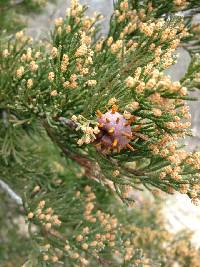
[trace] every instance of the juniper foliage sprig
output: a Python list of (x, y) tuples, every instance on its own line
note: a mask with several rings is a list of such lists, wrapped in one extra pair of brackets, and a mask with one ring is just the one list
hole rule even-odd
[[(32, 256), (29, 260), (29, 263), (36, 261), (36, 266), (55, 266), (52, 264), (58, 264), (58, 266), (72, 266), (76, 264), (95, 266), (107, 266), (108, 264), (112, 266), (160, 266), (170, 266), (175, 262), (182, 264), (188, 264), (188, 266), (198, 266), (199, 251), (194, 248), (188, 240), (190, 233), (185, 233), (179, 234), (175, 237), (166, 231), (164, 227), (161, 214), (158, 214), (158, 204), (154, 208), (155, 203), (144, 202), (137, 208), (135, 207), (129, 211), (125, 210), (122, 203), (114, 204), (110, 191), (94, 181), (81, 177), (74, 177), (72, 173), (68, 175), (68, 180), (62, 175), (54, 181), (48, 180), (43, 180), (36, 184), (32, 184), (27, 191), (26, 198), (28, 216), (29, 222), (37, 226), (37, 230), (30, 228), (31, 236), (36, 248)], [(184, 258), (182, 254), (183, 249), (185, 251)]]
[[(108, 33), (103, 36), (99, 30), (102, 18), (101, 14), (94, 14), (93, 19), (85, 15), (87, 8), (72, 0), (71, 7), (65, 18), (57, 18), (49, 40), (42, 43), (35, 43), (21, 32), (10, 38), (1, 38), (0, 43), (0, 122), (1, 166), (3, 176), (23, 197), (24, 208), (36, 228), (30, 229), (31, 237), (35, 249), (24, 266), (52, 266), (55, 262), (75, 266), (76, 264), (105, 266), (111, 263), (115, 266), (144, 266), (148, 262), (150, 266), (155, 266), (154, 257), (138, 250), (141, 244), (139, 237), (133, 250), (126, 226), (123, 230), (117, 218), (129, 215), (110, 209), (109, 197), (113, 194), (129, 205), (133, 203), (135, 197), (132, 193), (133, 189), (142, 190), (146, 188), (154, 193), (158, 190), (170, 193), (178, 191), (189, 196), (194, 204), (198, 204), (200, 193), (200, 152), (189, 153), (184, 150), (179, 140), (191, 135), (189, 111), (186, 100), (192, 100), (189, 92), (199, 88), (200, 59), (195, 53), (198, 45), (198, 36), (192, 21), (194, 9), (199, 7), (198, 1), (175, 0), (171, 1), (133, 1), (119, 0), (114, 3), (114, 11), (110, 21)], [(185, 75), (180, 82), (174, 82), (163, 72), (178, 60), (175, 53), (178, 46), (186, 47), (192, 56), (191, 63)], [(120, 132), (120, 137), (115, 133), (127, 126), (117, 126), (118, 120), (112, 121), (114, 114), (119, 114), (132, 130), (128, 137), (125, 131), (127, 150), (120, 141), (124, 133)], [(107, 198), (105, 206), (94, 199)], [(86, 178), (78, 180), (74, 177), (78, 173)], [(164, 257), (158, 261), (163, 262), (163, 266), (168, 266)], [(187, 13), (185, 17), (180, 15), (181, 10)], [(91, 232), (82, 233), (85, 227), (88, 232), (88, 226)], [(109, 129), (110, 121), (115, 127)], [(82, 243), (85, 234), (87, 243)], [(62, 170), (65, 164), (67, 172)]]
[[(190, 99), (186, 88), (180, 82), (173, 82), (162, 72), (177, 60), (173, 53), (183, 38), (188, 35), (183, 18), (177, 15), (169, 18), (154, 18), (154, 11), (158, 10), (147, 2), (146, 10), (138, 5), (134, 6), (127, 1), (118, 1), (115, 5), (115, 10), (110, 23), (110, 30), (107, 36), (103, 36), (98, 40), (93, 38), (96, 34), (95, 25), (99, 25), (100, 15), (96, 14), (94, 18), (85, 17), (86, 8), (72, 1), (71, 9), (65, 19), (59, 17), (55, 22), (55, 28), (52, 33), (52, 38), (47, 49), (30, 44), (30, 40), (21, 33), (16, 33), (16, 40), (8, 42), (8, 47), (2, 49), (1, 65), (2, 72), (1, 79), (2, 109), (9, 109), (19, 114), (25, 124), (30, 124), (31, 120), (39, 119), (40, 123), (47, 131), (53, 142), (57, 144), (65, 154), (79, 163), (86, 168), (88, 176), (95, 174), (106, 184), (108, 179), (112, 181), (116, 191), (122, 196), (124, 184), (137, 188), (141, 184), (150, 189), (155, 187), (165, 192), (180, 191), (189, 195), (195, 203), (198, 199), (199, 169), (199, 153), (189, 154), (182, 150), (177, 143), (178, 139), (190, 134), (188, 128), (191, 124), (186, 120), (190, 117), (185, 100)], [(133, 137), (130, 144), (135, 151), (124, 151), (105, 154), (95, 149), (95, 139), (98, 129), (92, 128), (98, 120), (95, 112), (99, 109), (103, 112), (117, 104), (120, 112), (124, 112), (124, 117), (129, 120), (133, 131)], [(82, 125), (79, 130), (63, 124), (58, 120), (61, 116), (67, 119), (71, 119)], [(196, 62), (195, 69), (191, 73), (198, 72), (198, 66)], [(190, 86), (193, 88), (190, 74)], [(85, 119), (80, 123), (81, 115)], [(77, 146), (77, 140), (82, 146)], [(174, 2), (174, 9), (178, 8)]]

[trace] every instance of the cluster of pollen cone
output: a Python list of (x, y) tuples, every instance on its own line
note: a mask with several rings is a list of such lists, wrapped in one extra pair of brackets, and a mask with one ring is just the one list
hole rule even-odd
[(119, 153), (122, 149), (128, 148), (133, 151), (134, 151), (133, 147), (129, 144), (131, 140), (133, 137), (132, 129), (130, 125), (133, 121), (136, 118), (133, 116), (128, 120), (121, 114), (118, 112), (118, 108), (114, 105), (111, 110), (108, 111), (104, 114), (102, 113), (98, 110), (96, 111), (98, 119), (98, 126), (100, 130), (99, 134), (97, 135), (96, 144), (97, 149), (104, 153), (108, 153), (115, 150)]

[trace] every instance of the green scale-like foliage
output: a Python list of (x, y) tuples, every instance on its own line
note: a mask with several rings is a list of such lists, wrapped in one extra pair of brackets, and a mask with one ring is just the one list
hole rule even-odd
[[(199, 201), (200, 157), (199, 152), (189, 153), (184, 151), (180, 139), (191, 135), (187, 100), (194, 100), (189, 93), (199, 88), (200, 66), (198, 52), (198, 33), (193, 26), (192, 19), (197, 12), (200, 5), (197, 1), (172, 1), (118, 1), (114, 2), (114, 11), (110, 20), (108, 33), (103, 36), (100, 29), (102, 17), (96, 13), (92, 19), (85, 16), (87, 8), (73, 1), (65, 18), (58, 18), (48, 40), (36, 43), (19, 31), (14, 37), (7, 37), (2, 33), (0, 43), (0, 146), (2, 178), (22, 196), (24, 207), (30, 221), (30, 235), (34, 249), (24, 266), (51, 266), (57, 262), (66, 266), (83, 266), (87, 264), (103, 266), (170, 266), (179, 259), (179, 249), (187, 247), (185, 266), (198, 266), (191, 255), (190, 244), (181, 244), (179, 248), (174, 247), (171, 256), (165, 246), (166, 242), (170, 245), (172, 240), (164, 235), (152, 236), (164, 240), (160, 253), (160, 257), (156, 259), (155, 252), (159, 247), (159, 241), (155, 241), (152, 251), (150, 239), (145, 249), (145, 243), (138, 233), (142, 234), (143, 229), (150, 232), (158, 228), (158, 224), (147, 230), (142, 215), (138, 210), (131, 211), (131, 217), (125, 209), (124, 202), (131, 205), (137, 197), (133, 193), (134, 189), (142, 191), (146, 188), (154, 193), (158, 190), (170, 193), (177, 191), (188, 195), (195, 204)], [(132, 129), (132, 136), (129, 143), (129, 149), (101, 149), (102, 141), (97, 132), (102, 132), (98, 119), (108, 111), (117, 112), (122, 113)], [(180, 82), (173, 82), (163, 72), (177, 61), (175, 51), (178, 46), (186, 48), (191, 55), (191, 63), (185, 75)], [(86, 227), (90, 228), (84, 240), (90, 248), (83, 247), (82, 236)], [(132, 225), (132, 218), (138, 215), (138, 221)], [(113, 196), (117, 201), (119, 208), (114, 207)], [(180, 16), (180, 10), (187, 12), (185, 17)], [(153, 222), (155, 218), (149, 217), (145, 220)], [(168, 262), (164, 254), (171, 257)]]
[[(182, 84), (174, 83), (160, 72), (175, 61), (175, 57), (172, 53), (182, 37), (186, 36), (182, 17), (175, 16), (157, 21), (153, 16), (154, 12), (148, 11), (149, 5), (145, 8), (136, 4), (130, 4), (128, 8), (130, 14), (126, 19), (126, 9), (121, 1), (115, 4), (116, 10), (110, 21), (110, 30), (108, 36), (100, 36), (97, 40), (100, 16), (98, 15), (92, 20), (84, 17), (85, 7), (80, 9), (75, 5), (65, 19), (57, 19), (51, 42), (41, 46), (31, 45), (29, 39), (18, 34), (15, 41), (9, 41), (8, 50), (8, 55), (2, 57), (1, 93), (2, 103), (2, 109), (7, 108), (14, 111), (23, 124), (30, 124), (36, 120), (46, 129), (50, 137), (61, 149), (66, 155), (75, 160), (83, 166), (87, 165), (88, 176), (96, 171), (101, 181), (112, 180), (116, 189), (120, 194), (123, 185), (137, 186), (143, 184), (149, 188), (156, 187), (166, 192), (172, 189), (181, 190), (182, 184), (188, 184), (188, 196), (199, 180), (199, 170), (198, 166), (194, 168), (188, 159), (191, 155), (186, 155), (176, 163), (176, 158), (179, 154), (169, 151), (163, 156), (162, 151), (169, 148), (175, 139), (190, 134), (184, 115), (181, 110), (185, 105), (184, 101), (190, 98)], [(120, 112), (125, 110), (136, 118), (131, 125), (133, 130), (139, 126), (139, 134), (133, 133), (134, 139), (129, 143), (136, 151), (123, 151), (119, 153), (113, 152), (107, 155), (99, 153), (93, 145), (93, 139), (89, 140), (92, 144), (78, 147), (76, 143), (81, 138), (83, 126), (87, 124), (86, 128), (97, 124), (96, 109), (104, 112), (112, 106), (108, 102), (112, 99), (116, 99)], [(190, 81), (189, 90), (194, 89), (192, 77), (200, 70), (195, 62), (195, 68), (189, 67), (184, 83)], [(165, 179), (158, 179), (166, 166), (173, 168), (180, 168), (177, 179), (166, 172)], [(78, 128), (69, 121), (73, 115), (82, 118)], [(163, 102), (155, 103), (153, 99), (157, 93)], [(133, 110), (129, 107), (134, 100), (139, 107)], [(112, 176), (115, 169), (121, 173), (119, 177)], [(162, 114), (157, 115), (153, 112), (158, 108)], [(60, 119), (61, 117), (67, 119), (68, 123), (63, 123)], [(132, 84), (130, 89), (128, 83), (131, 78)], [(169, 128), (171, 122), (175, 128)], [(167, 135), (168, 141), (162, 141)], [(130, 21), (135, 16), (135, 23)], [(157, 152), (152, 147), (162, 150)], [(153, 80), (155, 87), (150, 85)], [(156, 57), (158, 49), (160, 54)], [(173, 28), (173, 34), (169, 34)], [(139, 72), (139, 78), (135, 78)], [(142, 85), (143, 91), (139, 91)]]

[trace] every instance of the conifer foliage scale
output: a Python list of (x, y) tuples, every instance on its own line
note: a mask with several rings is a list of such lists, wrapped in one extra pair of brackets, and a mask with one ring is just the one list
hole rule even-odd
[[(65, 17), (56, 19), (54, 29), (50, 32), (49, 39), (38, 43), (25, 35), (22, 30), (11, 37), (2, 32), (0, 37), (0, 113), (1, 179), (22, 198), (23, 206), (19, 211), (26, 214), (29, 227), (30, 249), (23, 266), (133, 266), (171, 266), (177, 262), (182, 266), (198, 266), (199, 255), (185, 236), (172, 236), (165, 229), (158, 210), (159, 205), (143, 203), (139, 209), (135, 207), (128, 212), (127, 206), (131, 207), (135, 200), (135, 191), (142, 195), (144, 188), (155, 194), (162, 192), (171, 194), (177, 191), (188, 196), (196, 206), (200, 199), (200, 152), (188, 152), (181, 144), (181, 139), (192, 135), (190, 127), (190, 116), (187, 100), (193, 100), (189, 94), (200, 87), (200, 67), (199, 48), (200, 28), (199, 24), (193, 24), (192, 20), (200, 5), (198, 0), (151, 1), (147, 0), (119, 0), (114, 2), (114, 10), (110, 20), (108, 33), (104, 36), (100, 30), (103, 17), (96, 13), (91, 18), (86, 15), (87, 7), (79, 4), (77, 0), (72, 0)], [(191, 62), (185, 76), (179, 81), (174, 82), (164, 72), (177, 61), (176, 48), (183, 47), (191, 54)], [(145, 240), (145, 233), (149, 233), (149, 239)], [(183, 247), (186, 252), (181, 254)]]

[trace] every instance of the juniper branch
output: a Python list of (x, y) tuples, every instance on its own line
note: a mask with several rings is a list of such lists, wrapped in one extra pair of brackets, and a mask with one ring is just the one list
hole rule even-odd
[[(44, 119), (43, 121), (43, 125), (48, 135), (53, 142), (55, 144), (59, 147), (64, 154), (66, 156), (70, 159), (75, 161), (76, 162), (85, 169), (86, 173), (87, 176), (90, 177), (92, 176), (92, 165), (90, 160), (89, 160), (85, 157), (84, 156), (73, 153), (65, 147), (63, 145), (54, 134), (52, 129), (49, 125)], [(65, 123), (68, 122), (71, 126), (71, 121), (65, 119)]]
[(67, 119), (63, 117), (59, 117), (58, 119), (61, 123), (74, 129), (78, 128), (77, 127), (76, 123), (69, 119)]

